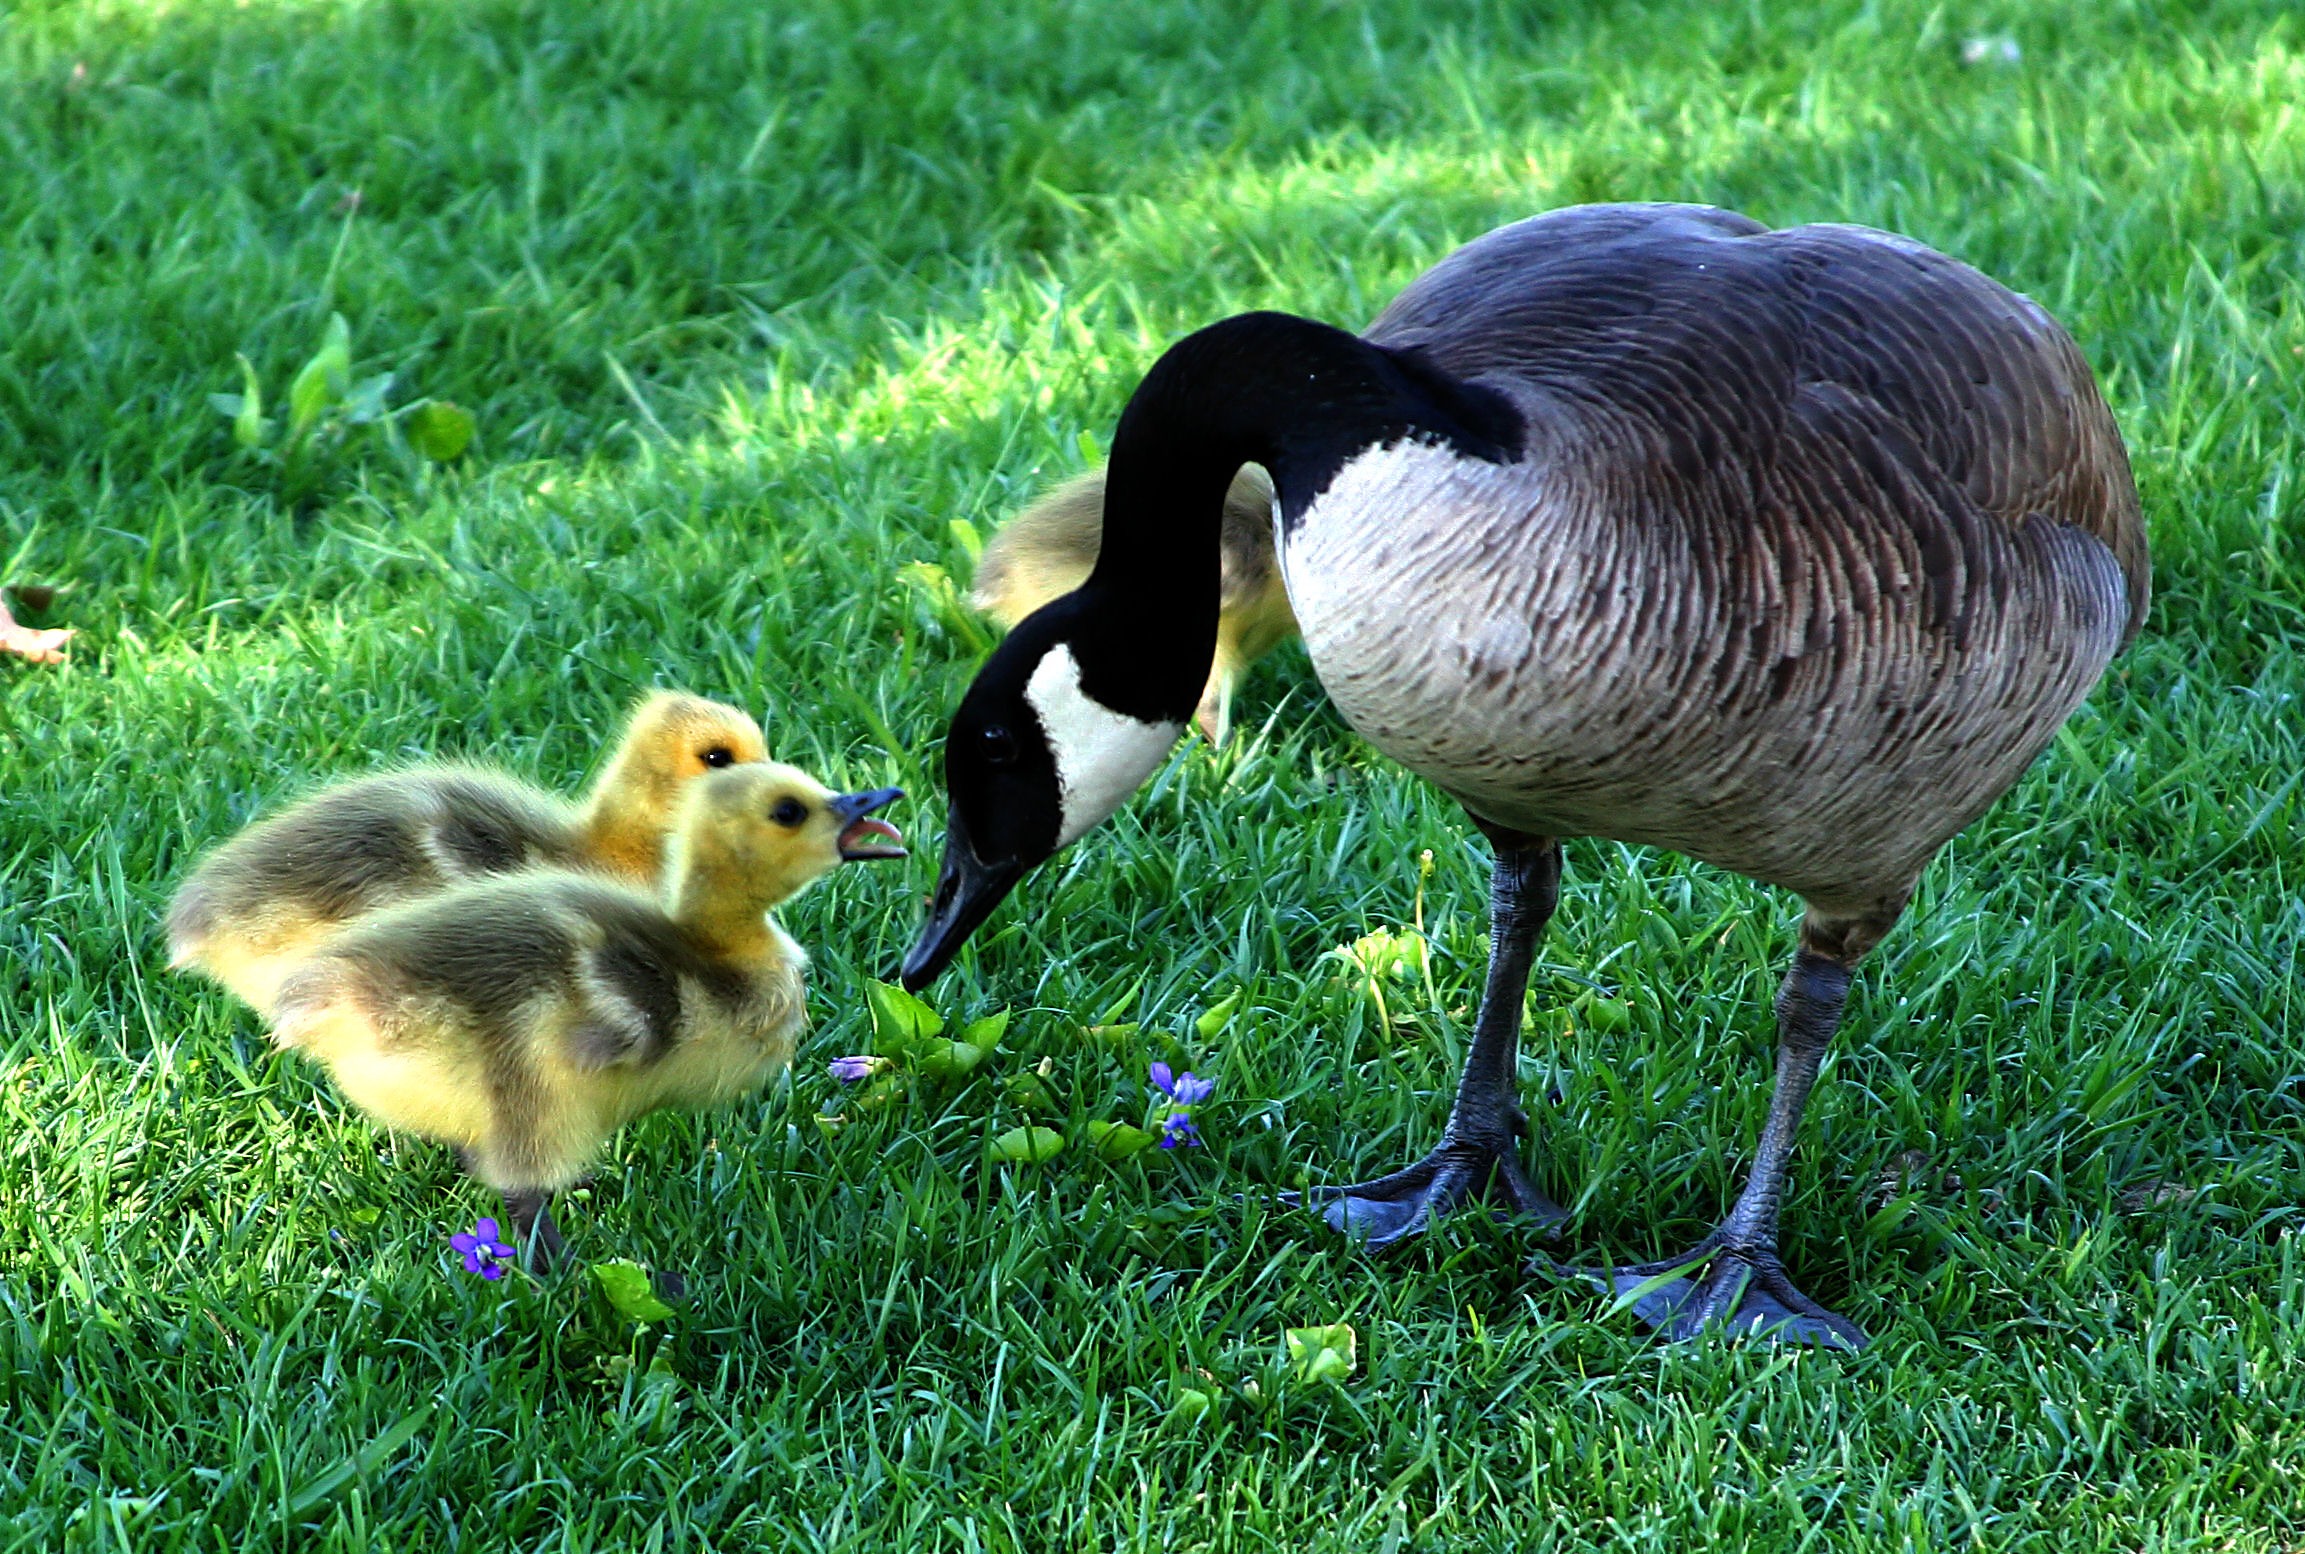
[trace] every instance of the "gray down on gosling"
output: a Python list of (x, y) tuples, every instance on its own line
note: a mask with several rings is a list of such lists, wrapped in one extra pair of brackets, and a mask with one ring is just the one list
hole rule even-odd
[(1337, 1227), (1387, 1244), (1484, 1195), (1550, 1228), (1566, 1217), (1524, 1174), (1515, 1068), (1528, 969), (1559, 890), (1561, 837), (1592, 836), (1668, 848), (1799, 894), (1807, 910), (1779, 999), (1776, 1086), (1746, 1185), (1717, 1229), (1687, 1252), (1654, 1264), (1581, 1270), (1676, 1339), (1714, 1327), (1855, 1348), (1865, 1333), (1793, 1285), (1776, 1244), (1793, 1138), (1858, 962), (1896, 923), (1929, 859), (2018, 779), (2140, 626), (2148, 605), (2150, 561), (2121, 437), (2074, 342), (2038, 305), (1918, 242), (1850, 225), (1771, 229), (1715, 208), (1655, 205), (1563, 209), (1488, 233), (1418, 277), (1361, 336), (1281, 313), (1242, 314), (1180, 340), (1144, 376), (1113, 433), (1095, 555), (1083, 582), (1020, 620), (964, 695), (947, 736), (948, 835), (940, 884), (903, 976), (916, 989), (934, 978), (1027, 871), (1110, 815), (1160, 764), (1202, 701), (1244, 564), (1226, 501), (1245, 465), (1269, 476), (1277, 572), (1319, 681), (1363, 737), (1458, 800), (1495, 846), (1491, 958), (1470, 1052), (1443, 1137), (1429, 1155), (1386, 1178), (1302, 1194)]

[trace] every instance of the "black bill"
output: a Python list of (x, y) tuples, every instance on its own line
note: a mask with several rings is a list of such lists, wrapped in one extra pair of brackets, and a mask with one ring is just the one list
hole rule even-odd
[(946, 967), (972, 933), (1006, 897), (1026, 870), (1015, 860), (988, 863), (980, 859), (955, 814), (948, 825), (945, 852), (936, 892), (921, 934), (903, 962), (899, 979), (905, 990), (916, 992), (935, 979)]

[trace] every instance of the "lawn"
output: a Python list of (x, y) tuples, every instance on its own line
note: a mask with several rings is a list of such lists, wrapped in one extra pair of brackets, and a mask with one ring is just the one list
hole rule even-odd
[[(0, 1549), (1660, 1549), (2295, 1550), (2305, 1538), (2305, 1009), (2299, 1008), (2305, 684), (2305, 27), (2283, 0), (1896, 0), (1773, 6), (1389, 0), (1367, 7), (827, 0), (21, 0), (0, 13), (0, 572), (27, 623), (77, 627), (68, 666), (0, 669)], [(2152, 623), (2034, 771), (1932, 867), (1904, 924), (1866, 966), (1806, 1127), (1784, 1245), (1795, 1278), (1876, 1335), (1863, 1355), (1656, 1344), (1593, 1292), (1527, 1273), (1528, 1233), (1467, 1213), (1401, 1254), (1371, 1258), (1264, 1195), (1402, 1164), (1438, 1135), (1483, 965), (1486, 851), (1448, 802), (1353, 739), (1293, 649), (1251, 676), (1231, 746), (1184, 745), (1144, 797), (1029, 883), (932, 994), (955, 1023), (1010, 1012), (1001, 1048), (970, 1080), (843, 1091), (824, 1064), (872, 1043), (863, 989), (902, 955), (935, 865), (941, 727), (987, 639), (938, 581), (967, 575), (966, 536), (1095, 457), (1136, 376), (1175, 335), (1237, 309), (1276, 306), (1355, 325), (1453, 244), (1534, 210), (1590, 199), (1711, 200), (1775, 223), (1852, 220), (1909, 232), (2034, 295), (2074, 330), (2129, 439), (2157, 550)], [(482, 1284), (445, 1244), (491, 1203), (436, 1147), (380, 1134), (221, 993), (166, 972), (157, 916), (197, 853), (315, 780), (433, 754), (477, 755), (573, 789), (636, 687), (687, 686), (759, 710), (775, 751), (846, 787), (902, 783), (912, 861), (847, 871), (783, 915), (815, 957), (814, 1025), (789, 1082), (745, 1106), (631, 1127), (564, 1218), (581, 1254), (685, 1269), (692, 1297), (674, 1319), (634, 1326), (579, 1276)], [(1542, 1121), (1532, 1169), (1575, 1213), (1557, 1253), (1661, 1255), (1726, 1206), (1759, 1128), (1792, 901), (1678, 858), (1581, 841), (1533, 985), (1522, 1077)], [(438, 464), (382, 425), (327, 427), (293, 460), (245, 453), (209, 396), (241, 392), (244, 354), (273, 414), (340, 313), (355, 376), (471, 412), (472, 449)], [(1142, 1120), (1153, 1058), (1214, 1077), (1201, 1150), (1100, 1160), (1088, 1125)], [(1367, 982), (1331, 951), (1420, 917), (1431, 971)], [(1283, 1330), (1341, 1322), (1358, 1333), (1348, 1379), (1300, 1378)], [(1044, 1165), (988, 1160), (988, 1141), (1029, 1124), (1068, 1140)]]

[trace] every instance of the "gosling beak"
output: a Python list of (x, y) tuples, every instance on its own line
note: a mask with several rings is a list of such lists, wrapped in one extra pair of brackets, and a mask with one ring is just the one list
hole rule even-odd
[(956, 813), (950, 818), (943, 861), (929, 916), (901, 968), (898, 981), (905, 990), (916, 993), (940, 975), (977, 927), (991, 914), (1024, 874), (1026, 867), (1015, 859), (989, 864), (979, 858)]
[(836, 796), (828, 802), (827, 809), (844, 825), (837, 839), (839, 855), (843, 862), (901, 858), (907, 856), (900, 831), (885, 821), (868, 817), (873, 812), (905, 796), (900, 788), (889, 787)]

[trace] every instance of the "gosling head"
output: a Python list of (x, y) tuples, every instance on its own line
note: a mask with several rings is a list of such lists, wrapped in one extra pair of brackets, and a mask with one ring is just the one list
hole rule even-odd
[(767, 759), (766, 745), (757, 722), (737, 708), (680, 692), (661, 690), (648, 693), (631, 709), (611, 760), (594, 785), (586, 810), (596, 849), (604, 862), (635, 877), (652, 877), (660, 861), (664, 841), (687, 783), (707, 773)]
[(768, 759), (762, 732), (753, 718), (737, 708), (681, 692), (658, 689), (645, 695), (630, 711), (610, 771), (635, 788), (660, 788), (669, 792), (679, 784), (713, 770)]
[(943, 863), (928, 919), (900, 971), (902, 985), (915, 991), (932, 981), (1027, 871), (1111, 815), (1163, 762), (1195, 710), (1209, 668), (1205, 652), (1197, 664), (1163, 657), (1156, 637), (1092, 630), (1079, 592), (1052, 603), (1017, 625), (981, 670), (950, 722), (945, 749), (948, 819)]
[(690, 914), (726, 908), (757, 916), (790, 898), (845, 862), (905, 857), (900, 832), (872, 813), (904, 795), (895, 787), (838, 795), (802, 770), (780, 763), (756, 762), (716, 771), (689, 785), (672, 838), (667, 891), (676, 913)]

